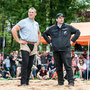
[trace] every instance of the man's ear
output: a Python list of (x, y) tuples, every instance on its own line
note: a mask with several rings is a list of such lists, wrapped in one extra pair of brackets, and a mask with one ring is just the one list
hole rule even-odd
[(37, 14), (38, 13), (35, 13), (35, 17)]
[(58, 21), (58, 19), (55, 20)]

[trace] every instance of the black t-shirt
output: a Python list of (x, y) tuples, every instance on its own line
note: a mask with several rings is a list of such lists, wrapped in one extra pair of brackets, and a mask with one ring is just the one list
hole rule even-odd
[(44, 71), (44, 73), (41, 69), (39, 72), (40, 72), (40, 76), (44, 76), (47, 75), (47, 70)]
[(55, 63), (55, 61), (53, 65), (50, 61), (48, 68), (52, 69), (51, 70), (55, 68), (56, 68)]
[[(20, 56), (18, 56), (17, 59), (22, 59), (22, 57)], [(19, 61), (20, 64), (22, 64), (22, 61)]]
[(40, 59), (41, 57), (41, 64), (47, 64), (47, 56), (41, 55)]
[(10, 55), (9, 57), (11, 66), (12, 65), (15, 65), (15, 61), (13, 61), (14, 56)]
[(51, 61), (52, 56), (48, 54), (47, 56), (47, 60)]
[(2, 73), (3, 78), (8, 78), (6, 75), (8, 74), (9, 76), (9, 74), (5, 69)]

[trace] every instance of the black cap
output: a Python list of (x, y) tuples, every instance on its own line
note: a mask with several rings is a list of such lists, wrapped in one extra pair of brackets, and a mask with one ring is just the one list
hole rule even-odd
[(56, 16), (56, 18), (58, 18), (64, 15), (62, 13), (58, 13)]

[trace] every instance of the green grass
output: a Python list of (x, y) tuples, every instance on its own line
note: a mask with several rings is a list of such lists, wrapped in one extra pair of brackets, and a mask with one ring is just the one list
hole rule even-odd
[(9, 79), (0, 79), (0, 81), (7, 81)]
[[(12, 78), (8, 79), (0, 79), (0, 81), (4, 81), (11, 80), (16, 80)], [(33, 79), (36, 80), (40, 80), (37, 78)], [(82, 80), (85, 81), (90, 81), (90, 80)], [(47, 79), (50, 80), (55, 80), (53, 79)], [(33, 80), (31, 77), (30, 80)], [(46, 81), (46, 80), (45, 79), (45, 81)]]
[(82, 80), (85, 81), (90, 81), (90, 80)]

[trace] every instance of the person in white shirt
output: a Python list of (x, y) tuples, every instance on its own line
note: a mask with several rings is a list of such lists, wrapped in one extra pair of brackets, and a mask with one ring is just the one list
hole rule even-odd
[(5, 65), (7, 70), (10, 71), (10, 60), (8, 55), (7, 58), (5, 60)]
[(81, 76), (82, 78), (86, 79), (87, 77), (86, 71), (87, 67), (86, 69), (86, 64), (83, 59), (82, 60), (80, 57), (79, 62), (77, 65), (80, 70)]

